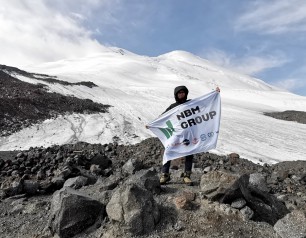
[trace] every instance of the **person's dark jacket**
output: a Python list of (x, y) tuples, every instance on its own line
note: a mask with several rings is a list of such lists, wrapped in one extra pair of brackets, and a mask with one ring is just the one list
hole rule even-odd
[[(164, 113), (179, 105), (184, 103), (190, 100), (187, 100), (188, 93), (189, 91), (186, 86), (179, 86), (174, 89), (174, 94), (175, 100), (176, 102), (172, 104), (166, 109)], [(179, 100), (178, 97), (178, 92), (182, 90), (185, 91), (185, 98), (183, 100)]]

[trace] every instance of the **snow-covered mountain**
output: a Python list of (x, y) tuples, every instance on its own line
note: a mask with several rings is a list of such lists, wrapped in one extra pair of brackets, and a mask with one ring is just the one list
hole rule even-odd
[(189, 98), (194, 98), (207, 93), (219, 86), (221, 89), (222, 115), (218, 146), (213, 152), (223, 154), (235, 152), (246, 158), (256, 162), (260, 161), (271, 163), (287, 160), (306, 160), (304, 147), (306, 130), (306, 125), (293, 122), (279, 120), (263, 115), (263, 112), (274, 112), (288, 110), (306, 111), (306, 97), (299, 96), (276, 88), (260, 80), (222, 68), (187, 52), (175, 51), (156, 57), (140, 56), (118, 48), (109, 48), (104, 52), (84, 58), (68, 59), (25, 68), (23, 69), (32, 72), (57, 76), (57, 79), (73, 83), (84, 81), (90, 81), (99, 87), (87, 87), (83, 85), (65, 85), (45, 82), (16, 74), (18, 79), (35, 84), (42, 83), (48, 85), (50, 91), (85, 99), (90, 99), (95, 102), (110, 105), (109, 113), (64, 115), (27, 128), (9, 136), (0, 138), (0, 150), (26, 149), (32, 146), (46, 146), (83, 141), (94, 143), (108, 143), (114, 141), (125, 144), (136, 143), (153, 135), (149, 130), (145, 129), (145, 125), (160, 115), (174, 100), (173, 89), (180, 84), (189, 87)]

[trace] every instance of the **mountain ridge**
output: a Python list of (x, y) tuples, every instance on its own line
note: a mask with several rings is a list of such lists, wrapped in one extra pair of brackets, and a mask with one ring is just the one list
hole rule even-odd
[[(264, 116), (264, 112), (280, 112), (288, 110), (303, 111), (306, 107), (306, 98), (284, 91), (280, 91), (260, 80), (234, 72), (214, 66), (214, 70), (209, 70), (207, 61), (189, 53), (180, 51), (169, 53), (173, 60), (166, 56), (150, 57), (127, 53), (120, 49), (115, 49), (89, 57), (80, 59), (69, 59), (25, 69), (40, 74), (51, 75), (61, 82), (66, 81), (65, 85), (57, 83), (45, 82), (23, 76), (15, 75), (18, 79), (36, 84), (43, 83), (48, 91), (78, 98), (92, 100), (93, 102), (111, 106), (106, 114), (83, 114), (78, 113), (59, 117), (31, 127), (9, 136), (0, 138), (0, 150), (24, 149), (34, 146), (46, 146), (83, 141), (91, 143), (108, 143), (112, 141), (124, 144), (133, 144), (153, 136), (151, 132), (145, 129), (145, 125), (163, 112), (167, 106), (173, 102), (173, 87), (180, 85), (185, 85), (190, 89), (189, 98), (195, 98), (212, 90), (217, 86), (221, 87), (222, 110), (221, 124), (219, 141), (216, 153), (225, 154), (236, 152), (253, 161), (262, 161), (273, 163), (284, 160), (304, 159), (301, 142), (306, 129), (303, 125), (295, 125), (293, 135), (292, 130), (293, 122), (284, 122)], [(90, 82), (97, 87), (90, 88), (85, 85), (74, 85), (81, 82)], [(193, 67), (193, 60), (198, 61), (197, 65)], [(280, 153), (272, 153), (276, 148)], [(183, 62), (178, 58), (185, 58)]]

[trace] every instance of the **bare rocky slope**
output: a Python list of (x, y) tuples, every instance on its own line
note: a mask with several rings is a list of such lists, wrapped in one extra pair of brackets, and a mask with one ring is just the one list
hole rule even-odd
[(277, 119), (291, 121), (297, 121), (295, 122), (306, 124), (306, 112), (300, 111), (289, 110), (287, 111), (281, 112), (265, 113), (265, 115), (270, 116)]
[[(41, 81), (45, 81), (49, 83), (58, 83), (66, 85), (75, 85), (64, 81), (57, 80), (56, 77), (46, 75), (29, 73), (16, 68), (3, 65), (0, 65), (0, 88), (1, 92), (0, 97), (0, 136), (7, 136), (24, 128), (43, 121), (44, 120), (53, 118), (66, 113), (89, 113), (106, 112), (110, 105), (104, 105), (96, 103), (89, 99), (85, 100), (70, 96), (66, 96), (56, 93), (50, 93), (45, 85), (41, 84), (32, 84), (16, 79), (15, 75), (23, 76)], [(94, 87), (95, 85), (91, 82), (80, 82), (79, 84), (89, 87)]]
[[(0, 151), (0, 237), (101, 237), (105, 238), (116, 237), (229, 237), (306, 237), (306, 161), (284, 162), (272, 165), (264, 164), (255, 164), (234, 154), (223, 156), (207, 153), (195, 154), (192, 177), (195, 186), (186, 186), (180, 177), (184, 167), (182, 158), (173, 161), (171, 169), (171, 181), (166, 185), (160, 186), (158, 178), (161, 166), (163, 147), (157, 138), (151, 138), (134, 145), (123, 146), (115, 143), (103, 144), (95, 144), (81, 143), (55, 146), (46, 148), (37, 147), (24, 151)], [(27, 73), (11, 67), (0, 66), (1, 105), (0, 110), (0, 136), (8, 135), (33, 123), (65, 113), (80, 112), (107, 112), (108, 106), (94, 103), (90, 101), (48, 93), (42, 85), (33, 85), (18, 80), (13, 74), (24, 75), (60, 84), (55, 77)], [(305, 123), (305, 114), (301, 112), (289, 112), (281, 113), (283, 119)], [(83, 82), (88, 86), (95, 86), (88, 82)], [(277, 118), (279, 114), (268, 114)]]

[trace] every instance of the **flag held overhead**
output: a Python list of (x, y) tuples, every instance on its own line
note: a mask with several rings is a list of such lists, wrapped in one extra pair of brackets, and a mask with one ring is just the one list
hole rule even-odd
[(179, 105), (168, 111), (155, 120), (148, 124), (149, 129), (160, 139), (165, 148), (163, 159), (163, 164), (170, 160), (189, 155), (207, 151), (216, 147), (219, 132), (221, 113), (221, 104), (220, 93), (215, 91)]

